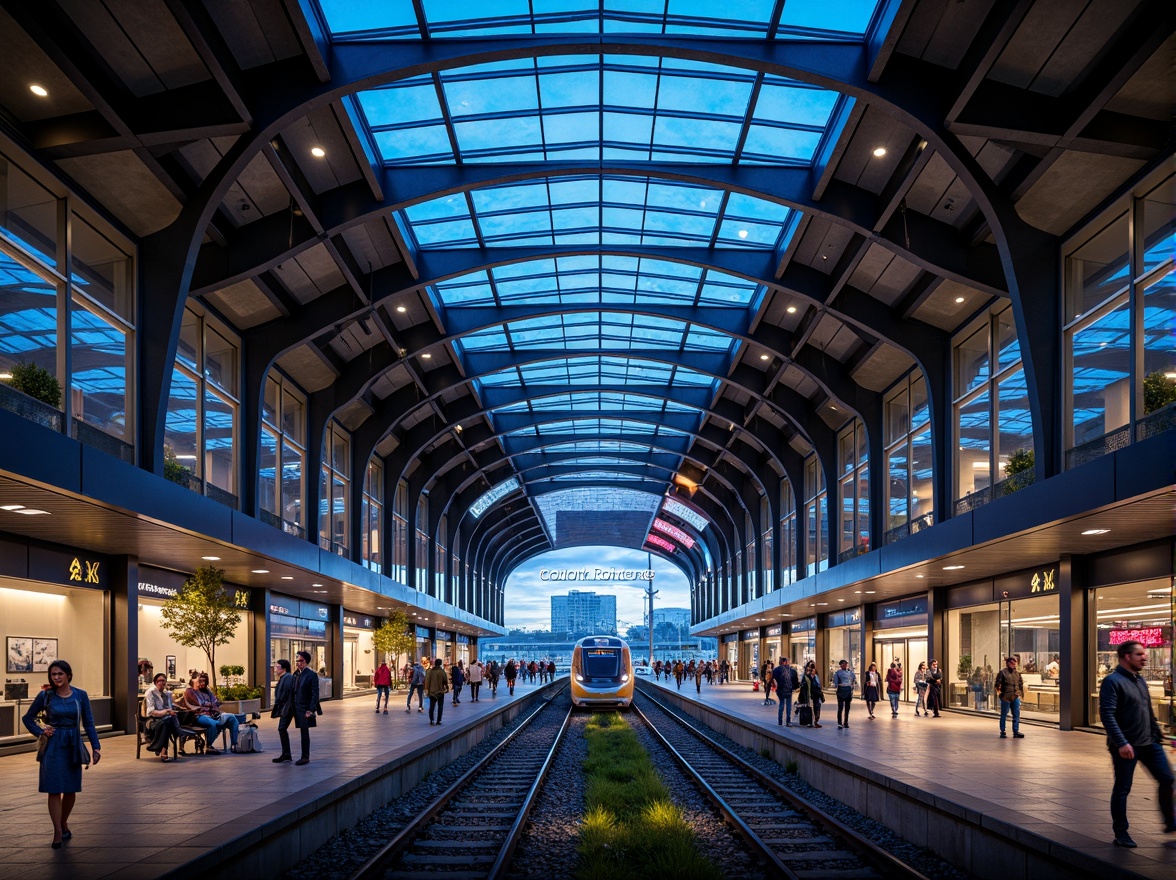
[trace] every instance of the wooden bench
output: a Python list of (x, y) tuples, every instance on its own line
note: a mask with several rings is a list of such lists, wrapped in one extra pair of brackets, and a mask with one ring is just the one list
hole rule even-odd
[[(203, 728), (181, 726), (179, 734), (171, 736), (172, 760), (188, 755), (184, 750), (184, 745), (189, 741), (193, 741), (195, 753), (199, 755), (204, 754), (206, 743)], [(141, 697), (138, 704), (136, 758), (138, 760), (144, 747), (150, 745), (153, 739), (153, 735), (147, 727), (151, 717), (146, 714), (145, 700)]]

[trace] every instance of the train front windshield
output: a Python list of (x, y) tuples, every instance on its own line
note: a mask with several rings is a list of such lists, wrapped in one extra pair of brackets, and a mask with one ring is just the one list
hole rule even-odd
[(592, 678), (614, 678), (620, 675), (621, 651), (617, 649), (585, 648), (583, 652), (583, 662), (585, 675)]

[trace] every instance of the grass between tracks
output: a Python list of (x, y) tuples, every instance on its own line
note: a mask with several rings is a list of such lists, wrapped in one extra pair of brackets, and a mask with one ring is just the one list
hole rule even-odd
[(585, 727), (589, 755), (584, 764), (587, 790), (585, 815), (580, 830), (578, 880), (634, 880), (652, 877), (671, 877), (675, 880), (718, 880), (725, 875), (697, 851), (692, 830), (655, 771), (651, 761), (634, 732), (617, 713), (594, 714)]

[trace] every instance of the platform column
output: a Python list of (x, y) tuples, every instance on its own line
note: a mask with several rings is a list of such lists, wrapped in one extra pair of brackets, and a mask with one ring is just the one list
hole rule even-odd
[(138, 696), (138, 557), (116, 557), (111, 560), (110, 582), (111, 604), (111, 664), (110, 675), (111, 721), (113, 727), (130, 733), (137, 730)]
[(1087, 649), (1086, 605), (1087, 595), (1080, 557), (1061, 556), (1058, 568), (1058, 585), (1060, 610), (1059, 633), (1059, 653), (1062, 665), (1059, 700), (1059, 725), (1061, 730), (1071, 730), (1087, 725), (1086, 674), (1088, 659), (1094, 655)]

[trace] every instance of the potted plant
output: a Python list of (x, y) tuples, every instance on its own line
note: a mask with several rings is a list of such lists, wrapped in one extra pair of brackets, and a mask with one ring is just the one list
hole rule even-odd
[(62, 392), (60, 383), (50, 372), (34, 363), (22, 362), (11, 369), (10, 387), (26, 395), (55, 408), (60, 406)]
[(966, 681), (972, 672), (973, 666), (971, 654), (965, 654), (960, 656), (957, 668), (957, 675), (960, 681)]
[(170, 444), (164, 444), (164, 477), (170, 481), (186, 487), (188, 486), (188, 480), (192, 472), (190, 468), (180, 464), (174, 451)]
[(1146, 376), (1143, 381), (1144, 401), (1144, 414), (1148, 415), (1171, 404), (1176, 401), (1176, 379), (1167, 378), (1163, 371), (1154, 371)]
[(247, 714), (260, 713), (262, 692), (261, 688), (239, 684), (220, 688), (219, 698), (222, 704), (221, 711), (231, 714)]

